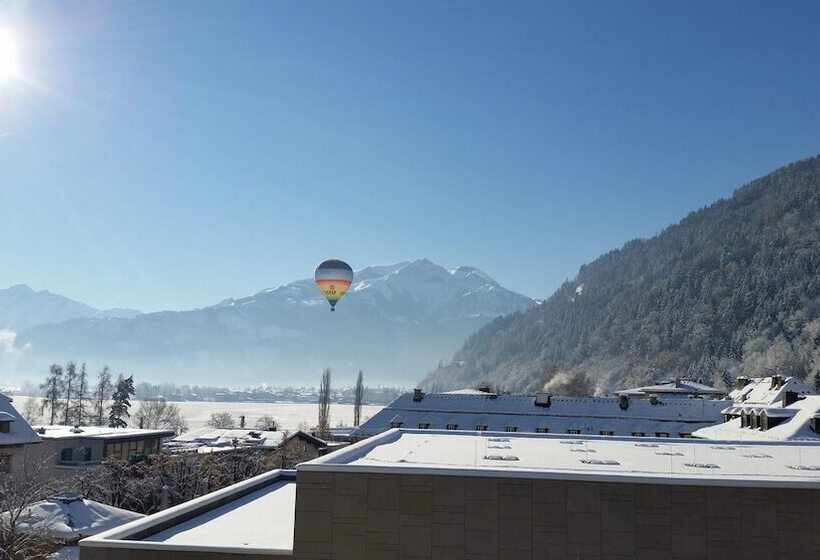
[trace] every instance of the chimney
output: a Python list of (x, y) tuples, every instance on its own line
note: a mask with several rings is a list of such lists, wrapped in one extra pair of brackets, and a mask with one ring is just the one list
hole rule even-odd
[(144, 428), (144, 417), (142, 416), (140, 416), (139, 421), (139, 428), (142, 429)]
[(783, 402), (783, 407), (786, 407), (798, 401), (799, 399), (797, 391), (785, 391)]
[(656, 405), (659, 404), (659, 396), (656, 394), (651, 394), (650, 397), (650, 402), (652, 405)]
[(535, 396), (535, 406), (546, 407), (550, 407), (551, 403), (551, 395), (547, 393), (543, 392), (538, 392)]
[(740, 376), (736, 378), (735, 388), (737, 389), (741, 389), (750, 383), (751, 381), (748, 377), (742, 376)]
[(485, 393), (492, 393), (492, 391), (489, 385), (483, 385), (478, 387), (478, 391)]
[(245, 428), (246, 424), (245, 415), (241, 415), (240, 418), (240, 428)]
[(416, 402), (421, 402), (424, 396), (424, 394), (420, 388), (416, 388), (413, 392), (413, 401)]
[(627, 410), (629, 407), (629, 399), (627, 395), (620, 395), (619, 398), (619, 408), (622, 410)]

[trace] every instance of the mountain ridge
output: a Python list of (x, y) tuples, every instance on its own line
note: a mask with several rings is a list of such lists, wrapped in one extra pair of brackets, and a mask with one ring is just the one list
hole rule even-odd
[(779, 369), (802, 378), (820, 373), (820, 156), (786, 165), (735, 190), (732, 196), (693, 212), (650, 239), (635, 239), (581, 267), (574, 279), (565, 283), (540, 305), (523, 312), (496, 319), (470, 337), (449, 363), (428, 374), (423, 383), (427, 388), (448, 389), (488, 382), (506, 390), (530, 391), (539, 389), (559, 371), (590, 374), (601, 391), (671, 375), (687, 376), (720, 386), (738, 374), (758, 375)]
[(363, 368), (375, 382), (406, 383), (408, 378), (418, 379), (440, 360), (453, 352), (468, 334), (496, 316), (535, 305), (531, 299), (504, 288), (474, 267), (459, 267), (451, 271), (424, 259), (362, 269), (334, 314), (329, 314), (327, 302), (308, 278), (238, 298), (230, 298), (213, 305), (186, 311), (161, 311), (130, 318), (76, 318), (56, 324), (41, 324), (15, 333), (16, 351), (13, 369), (34, 378), (50, 361), (83, 360), (130, 371), (146, 380), (173, 377), (178, 381), (216, 382), (228, 374), (242, 382), (313, 383), (306, 375), (315, 375), (324, 367), (332, 367), (343, 380)]

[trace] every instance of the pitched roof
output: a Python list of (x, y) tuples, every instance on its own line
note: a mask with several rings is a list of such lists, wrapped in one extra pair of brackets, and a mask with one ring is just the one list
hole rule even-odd
[(33, 429), (12, 404), (12, 400), (4, 394), (0, 393), (0, 421), (10, 421), (10, 429), (9, 433), (4, 433), (0, 432), (0, 447), (27, 444), (40, 443), (41, 440)]

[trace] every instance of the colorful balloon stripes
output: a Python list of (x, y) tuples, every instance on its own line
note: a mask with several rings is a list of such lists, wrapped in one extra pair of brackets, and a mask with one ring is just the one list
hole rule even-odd
[(323, 262), (315, 269), (315, 283), (319, 289), (331, 305), (331, 311), (335, 311), (335, 306), (340, 299), (344, 296), (352, 282), (354, 276), (352, 268), (345, 262), (337, 259), (331, 259)]

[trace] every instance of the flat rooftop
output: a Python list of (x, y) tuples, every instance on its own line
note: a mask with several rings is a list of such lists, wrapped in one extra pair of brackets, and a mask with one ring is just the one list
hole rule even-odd
[(272, 556), (292, 556), (295, 514), (296, 486), (295, 472), (276, 470), (247, 480), (81, 541), (81, 549), (107, 549), (108, 558), (121, 558), (119, 551), (134, 551), (147, 559), (152, 551), (196, 552), (213, 553), (218, 555), (249, 554)]
[(662, 484), (666, 483), (725, 486), (769, 486), (820, 487), (820, 444), (812, 442), (753, 442), (652, 438), (628, 438), (605, 436), (569, 436), (554, 434), (534, 434), (393, 429), (375, 437), (299, 466), (300, 471), (388, 472), (412, 474), (437, 474), (612, 481)]
[[(212, 541), (216, 538), (222, 546), (237, 548), (250, 547), (257, 548), (292, 549), (293, 541), (296, 481), (284, 480), (262, 488), (242, 497), (143, 539), (148, 542), (160, 542), (185, 545), (196, 545)], [(264, 520), (264, 530), (260, 530), (260, 520)]]
[(84, 426), (77, 428), (67, 425), (41, 425), (33, 427), (37, 430), (44, 430), (44, 433), (37, 432), (41, 439), (65, 439), (86, 438), (110, 440), (110, 439), (129, 438), (150, 437), (154, 436), (167, 437), (173, 437), (176, 433), (172, 430), (128, 428), (115, 428), (99, 426)]

